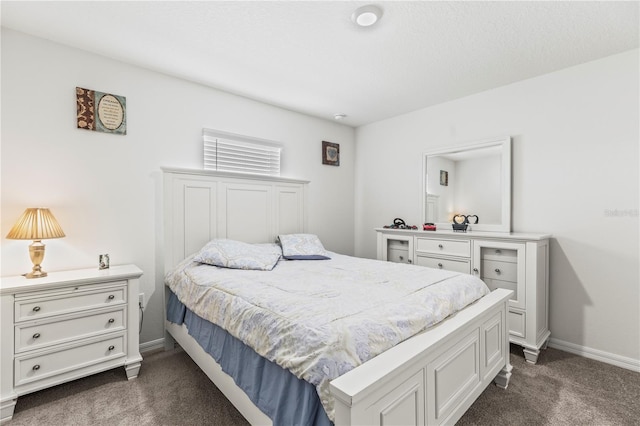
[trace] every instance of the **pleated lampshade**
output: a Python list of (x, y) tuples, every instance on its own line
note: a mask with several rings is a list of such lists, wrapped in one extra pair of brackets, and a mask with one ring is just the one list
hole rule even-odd
[(27, 208), (25, 211), (9, 232), (6, 239), (32, 240), (36, 240), (58, 238), (65, 237), (65, 234), (55, 218), (48, 208)]

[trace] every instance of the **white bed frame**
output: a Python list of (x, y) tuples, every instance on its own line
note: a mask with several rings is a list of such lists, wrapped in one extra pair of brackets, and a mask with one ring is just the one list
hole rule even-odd
[[(512, 291), (498, 289), (434, 327), (405, 341), (331, 382), (330, 388), (335, 400), (335, 425), (386, 425), (390, 424), (433, 425), (455, 423), (492, 381), (502, 388), (508, 387), (511, 371), (507, 321), (508, 303)], [(164, 168), (164, 222), (165, 272), (189, 255), (197, 251), (212, 238), (226, 238), (249, 242), (273, 242), (278, 234), (306, 232), (306, 202), (307, 182), (293, 179), (260, 177), (250, 178), (229, 174), (190, 170)], [(251, 424), (272, 424), (271, 420), (256, 407), (236, 384), (188, 333), (184, 325), (178, 326), (165, 320), (165, 346), (173, 349), (175, 340), (191, 357)]]

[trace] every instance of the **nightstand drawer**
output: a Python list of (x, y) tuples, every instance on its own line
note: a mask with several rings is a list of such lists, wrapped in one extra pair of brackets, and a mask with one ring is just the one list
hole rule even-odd
[(442, 269), (455, 272), (459, 272), (463, 273), (470, 274), (470, 260), (458, 260), (444, 259), (425, 256), (416, 256), (416, 263), (417, 265), (429, 267), (437, 269)]
[(75, 312), (87, 309), (93, 309), (113, 305), (126, 303), (126, 283), (120, 282), (108, 288), (94, 289), (90, 286), (71, 287), (54, 295), (40, 298), (29, 298), (28, 295), (19, 299), (16, 297), (15, 308), (15, 322), (22, 321)]
[(448, 240), (424, 238), (416, 238), (416, 252), (421, 252), (433, 254), (455, 256), (470, 257), (470, 249), (471, 245), (469, 240)]
[(481, 278), (485, 278), (513, 282), (517, 282), (517, 263), (486, 260), (483, 260)]
[(51, 345), (121, 330), (126, 329), (126, 319), (124, 305), (116, 310), (110, 310), (92, 311), (88, 314), (70, 316), (66, 319), (57, 318), (49, 321), (32, 321), (15, 327), (15, 352), (18, 353), (45, 347)]
[(53, 352), (15, 358), (15, 386), (17, 386), (84, 367), (90, 365), (99, 363), (107, 360), (126, 356), (124, 333), (101, 340), (92, 339), (82, 344)]

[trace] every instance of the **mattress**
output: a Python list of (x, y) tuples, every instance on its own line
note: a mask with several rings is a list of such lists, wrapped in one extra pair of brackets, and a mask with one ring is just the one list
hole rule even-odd
[(181, 303), (173, 292), (170, 292), (166, 309), (167, 320), (178, 325), (185, 325), (189, 333), (198, 343), (220, 366), (248, 396), (251, 401), (277, 425), (294, 425), (327, 426), (332, 425), (321, 403), (315, 387), (309, 383), (295, 376), (275, 363), (262, 357), (249, 347), (220, 327), (198, 316)]
[(188, 257), (165, 277), (166, 283), (182, 303), (197, 316), (221, 328), (265, 358), (314, 386), (329, 419), (333, 421), (333, 402), (328, 387), (330, 381), (469, 305), (490, 291), (480, 279), (469, 275), (411, 265), (357, 258), (331, 253), (331, 260), (280, 260), (273, 271), (236, 270), (200, 264)]

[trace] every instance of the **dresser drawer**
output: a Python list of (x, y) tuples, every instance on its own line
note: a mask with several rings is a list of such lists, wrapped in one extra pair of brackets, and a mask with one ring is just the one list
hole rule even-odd
[(15, 327), (15, 352), (19, 353), (69, 341), (126, 329), (125, 309), (122, 305), (118, 310), (102, 310), (97, 312), (93, 311), (84, 315), (69, 316), (65, 319), (60, 319), (45, 321), (31, 321)]
[(401, 249), (389, 248), (388, 251), (387, 257), (387, 261), (399, 263), (410, 263), (409, 260), (408, 255), (409, 253), (407, 249)]
[(416, 252), (420, 252), (432, 254), (467, 257), (470, 257), (470, 249), (471, 245), (469, 240), (448, 240), (425, 238), (416, 238)]
[(522, 311), (514, 310), (509, 310), (509, 316), (508, 314), (509, 322), (509, 330), (510, 334), (525, 339), (526, 337), (526, 313)]
[(517, 263), (505, 262), (501, 261), (483, 260), (482, 263), (482, 269), (481, 278), (485, 278), (513, 282), (517, 282)]
[(416, 263), (417, 265), (429, 267), (437, 269), (442, 269), (450, 271), (463, 273), (470, 274), (470, 261), (461, 259), (460, 260), (456, 260), (437, 258), (425, 256), (416, 256)]
[(513, 249), (482, 247), (482, 257), (484, 260), (499, 261), (515, 263), (517, 262), (517, 250)]
[(28, 295), (16, 297), (14, 313), (15, 313), (15, 322), (41, 318), (68, 313), (126, 303), (126, 283), (122, 282), (107, 288), (93, 289), (89, 286), (71, 287), (55, 294), (39, 298), (33, 298)]
[(15, 362), (15, 386), (17, 386), (63, 373), (108, 360), (125, 356), (126, 352), (124, 333), (113, 335), (101, 340), (91, 339), (75, 346), (53, 352), (43, 353), (36, 355), (16, 357)]

